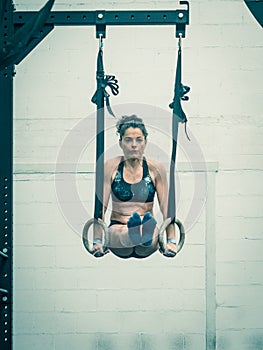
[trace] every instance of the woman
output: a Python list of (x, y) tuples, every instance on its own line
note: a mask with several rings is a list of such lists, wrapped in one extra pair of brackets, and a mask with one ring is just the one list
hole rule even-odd
[[(129, 116), (123, 116), (117, 123), (117, 133), (119, 136), (119, 145), (122, 150), (123, 154), (107, 161), (104, 169), (104, 215), (106, 212), (110, 196), (112, 199), (112, 204), (111, 221), (109, 227), (109, 243), (108, 248), (119, 257), (126, 258), (132, 257), (143, 258), (148, 256), (155, 252), (158, 248), (158, 232), (157, 223), (153, 215), (154, 198), (156, 193), (161, 211), (165, 220), (167, 216), (168, 196), (168, 186), (167, 182), (166, 171), (162, 164), (154, 160), (144, 158), (144, 151), (147, 144), (147, 138), (148, 134), (142, 119), (134, 115)], [(166, 230), (167, 236), (167, 247), (165, 255), (173, 257), (177, 251), (174, 225), (169, 225)], [(96, 232), (93, 244), (94, 255), (98, 252), (103, 252), (101, 234)]]

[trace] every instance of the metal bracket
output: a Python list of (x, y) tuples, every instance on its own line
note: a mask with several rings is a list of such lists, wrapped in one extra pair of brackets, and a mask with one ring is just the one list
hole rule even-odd
[(34, 36), (23, 51), (17, 57), (15, 63), (17, 66), (36, 46), (54, 29), (54, 25), (50, 24), (45, 24), (41, 30), (39, 31), (38, 35)]
[(182, 0), (181, 2), (180, 0), (180, 5), (186, 5), (188, 9), (184, 10), (177, 10), (178, 14), (177, 13), (178, 18), (178, 22), (176, 25), (176, 38), (180, 38), (180, 37), (184, 38), (185, 36), (185, 29), (187, 24), (188, 26), (189, 22), (189, 15), (190, 11), (189, 6), (189, 2), (184, 0)]
[(96, 11), (95, 14), (96, 20), (95, 18), (96, 26), (96, 38), (100, 38), (101, 37), (102, 39), (106, 38), (106, 26), (105, 15), (105, 11), (103, 10), (101, 11)]

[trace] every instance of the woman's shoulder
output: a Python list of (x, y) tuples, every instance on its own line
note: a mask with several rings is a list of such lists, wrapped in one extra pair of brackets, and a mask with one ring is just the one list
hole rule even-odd
[(164, 165), (160, 162), (155, 159), (151, 158), (148, 158), (147, 156), (146, 161), (148, 166), (151, 170), (158, 169), (163, 169), (161, 170), (165, 169)]
[(105, 163), (104, 167), (105, 169), (105, 173), (108, 172), (106, 173), (111, 173), (117, 168), (119, 163), (120, 163), (121, 159), (121, 156), (116, 156), (116, 157), (106, 160)]
[(149, 158), (147, 156), (146, 160), (149, 170), (156, 175), (166, 173), (166, 170), (163, 164), (155, 159)]

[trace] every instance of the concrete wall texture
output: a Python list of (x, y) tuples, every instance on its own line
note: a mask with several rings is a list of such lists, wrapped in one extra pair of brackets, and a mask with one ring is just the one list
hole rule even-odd
[[(109, 350), (201, 349), (236, 350), (263, 350), (263, 288), (262, 259), (263, 198), (262, 175), (263, 166), (262, 109), (263, 44), (262, 29), (241, 0), (197, 0), (190, 3), (191, 16), (186, 38), (183, 42), (183, 82), (191, 86), (190, 101), (184, 104), (191, 141), (186, 140), (183, 126), (180, 127), (178, 158), (178, 217), (187, 224), (186, 244), (175, 259), (164, 258), (159, 252), (144, 260), (123, 260), (109, 254), (102, 259), (95, 259), (86, 252), (81, 242), (81, 230), (85, 221), (93, 215), (95, 145), (95, 106), (89, 101), (95, 91), (95, 66), (98, 44), (95, 38), (95, 29), (90, 27), (58, 27), (16, 68), (14, 118), (15, 137), (14, 152), (15, 171), (14, 178), (14, 350), (66, 349)], [(140, 112), (150, 130), (148, 156), (161, 158), (167, 166), (169, 160), (171, 112), (167, 106), (172, 101), (177, 45), (174, 27), (125, 27), (108, 27), (104, 48), (105, 70), (107, 74), (115, 74), (120, 84), (120, 94), (110, 99), (116, 114)], [(131, 0), (109, 1), (68, 1), (56, 0), (53, 10), (140, 9), (175, 9), (179, 7), (176, 1)], [(106, 155), (120, 154), (114, 129), (115, 120), (106, 115)], [(16, 10), (37, 10), (44, 4), (44, 0), (15, 0)], [(65, 163), (65, 170), (58, 173), (58, 163)]]

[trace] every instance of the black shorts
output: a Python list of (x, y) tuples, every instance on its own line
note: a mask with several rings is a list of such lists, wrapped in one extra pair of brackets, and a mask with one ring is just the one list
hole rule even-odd
[(127, 225), (119, 221), (115, 220), (111, 220), (109, 226), (107, 227), (110, 227), (116, 224), (123, 225)]

